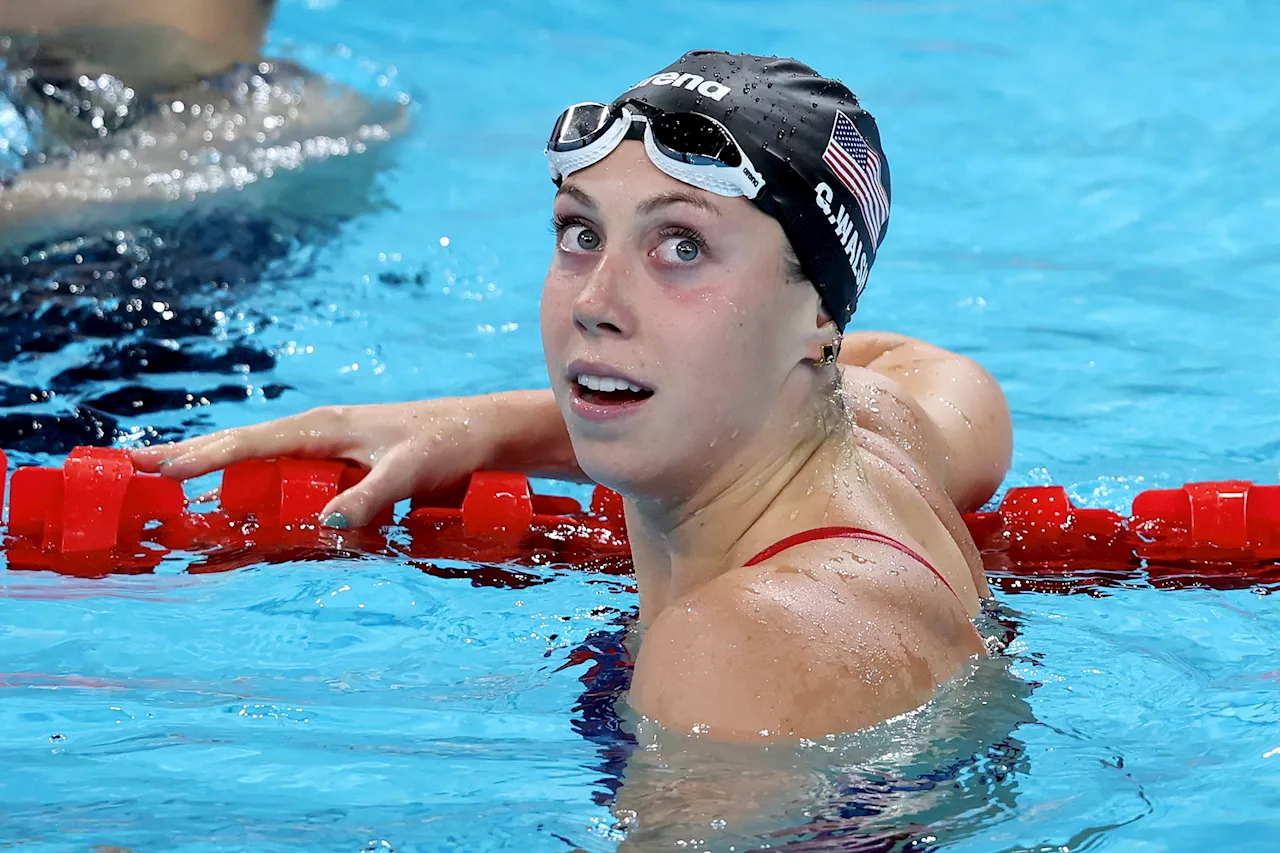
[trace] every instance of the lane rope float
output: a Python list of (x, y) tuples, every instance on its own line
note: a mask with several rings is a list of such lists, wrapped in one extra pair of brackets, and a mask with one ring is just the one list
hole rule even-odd
[[(192, 512), (180, 482), (137, 471), (122, 448), (74, 448), (61, 467), (21, 467), (7, 478), (8, 458), (0, 451), (0, 501), (8, 479), (9, 510), (3, 548), (10, 570), (49, 570), (79, 576), (150, 572), (175, 550), (203, 557), (190, 571), (220, 571), (264, 561), (268, 554), (300, 550), (319, 557), (333, 552), (402, 553), (410, 557), (521, 565), (560, 563), (589, 567), (603, 558), (612, 565), (629, 554), (620, 495), (597, 485), (588, 509), (569, 497), (535, 493), (524, 475), (492, 471), (477, 472), (455, 490), (417, 497), (400, 519), (387, 507), (365, 529), (336, 531), (318, 525), (319, 514), (328, 501), (363, 478), (365, 470), (341, 461), (286, 459), (241, 462), (224, 470), (217, 510)], [(1280, 581), (1280, 487), (1233, 481), (1187, 483), (1178, 489), (1148, 490), (1136, 495), (1128, 517), (1111, 510), (1075, 506), (1062, 486), (1010, 488), (996, 509), (964, 516), (995, 583), (1008, 591), (1047, 588), (1066, 580), (1085, 587), (1137, 579), (1156, 585), (1237, 588)]]

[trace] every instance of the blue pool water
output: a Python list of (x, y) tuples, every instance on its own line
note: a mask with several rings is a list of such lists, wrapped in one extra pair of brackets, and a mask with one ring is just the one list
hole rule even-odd
[[(694, 46), (794, 55), (850, 84), (879, 119), (895, 180), (893, 225), (854, 325), (912, 333), (977, 357), (1004, 383), (1015, 414), (1017, 449), (1007, 485), (1060, 482), (1085, 503), (1124, 510), (1137, 490), (1198, 479), (1280, 480), (1280, 158), (1280, 7), (1257, 0), (880, 2), (550, 3), (285, 0), (272, 33), (275, 48), (376, 96), (413, 95), (415, 127), (354, 217), (307, 223), (284, 241), (266, 223), (231, 220), (216, 266), (175, 253), (135, 306), (117, 291), (56, 300), (47, 286), (62, 266), (0, 273), (6, 296), (0, 340), (0, 432), (17, 462), (55, 463), (72, 444), (186, 435), (293, 413), (317, 404), (371, 402), (545, 385), (536, 319), (551, 189), (539, 151), (550, 123), (566, 102), (610, 96)], [(495, 586), (430, 573), (400, 558), (271, 563), (223, 574), (191, 574), (177, 557), (151, 575), (87, 580), (0, 569), (0, 838), (26, 850), (614, 850), (621, 839), (615, 805), (641, 816), (630, 840), (641, 850), (1270, 851), (1280, 844), (1280, 624), (1267, 590), (1111, 588), (1099, 596), (1001, 593), (983, 628), (1013, 640), (922, 712), (865, 734), (797, 747), (730, 748), (617, 723), (610, 704), (625, 676), (615, 638), (636, 604), (624, 578), (538, 568)]]

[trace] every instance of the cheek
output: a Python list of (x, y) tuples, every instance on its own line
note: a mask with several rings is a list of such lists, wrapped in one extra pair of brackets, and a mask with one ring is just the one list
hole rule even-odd
[(662, 329), (666, 348), (681, 375), (688, 379), (687, 390), (699, 403), (725, 416), (749, 402), (757, 393), (762, 380), (769, 381), (760, 371), (768, 369), (768, 354), (761, 350), (768, 347), (767, 331), (749, 317), (743, 307), (726, 298), (710, 297), (697, 309), (679, 313)]
[(545, 279), (541, 297), (540, 319), (544, 348), (549, 352), (554, 348), (559, 348), (566, 340), (573, 322), (572, 314), (573, 294), (564, 281), (552, 271)]

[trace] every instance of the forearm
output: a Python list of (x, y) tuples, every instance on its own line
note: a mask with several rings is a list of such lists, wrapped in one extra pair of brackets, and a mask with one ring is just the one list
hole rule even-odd
[(486, 467), (497, 470), (517, 471), (532, 476), (583, 482), (590, 482), (579, 467), (564, 420), (551, 389), (506, 392), (490, 395), (492, 406), (490, 413), (494, 429), (493, 452)]

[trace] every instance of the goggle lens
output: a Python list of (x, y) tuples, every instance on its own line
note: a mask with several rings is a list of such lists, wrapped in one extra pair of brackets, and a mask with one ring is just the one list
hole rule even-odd
[(726, 129), (709, 117), (693, 113), (664, 113), (649, 119), (654, 141), (665, 154), (673, 159), (694, 165), (715, 165), (738, 169), (742, 162), (740, 150)]
[(595, 103), (585, 103), (572, 106), (561, 114), (553, 130), (551, 148), (558, 151), (566, 151), (584, 147), (599, 138), (609, 127), (617, 117), (617, 112), (607, 105)]

